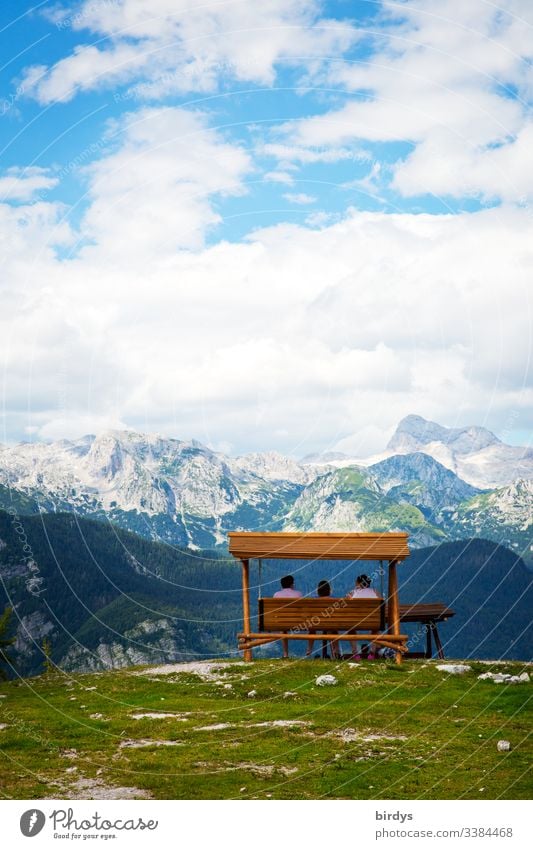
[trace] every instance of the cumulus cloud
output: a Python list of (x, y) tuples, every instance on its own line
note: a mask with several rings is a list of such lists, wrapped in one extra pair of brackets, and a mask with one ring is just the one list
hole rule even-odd
[[(11, 381), (4, 387), (10, 429), (32, 426), (40, 439), (73, 431), (88, 422), (118, 424), (218, 443), (223, 440), (237, 450), (273, 447), (299, 455), (334, 443), (359, 455), (379, 449), (399, 418), (413, 410), (446, 423), (473, 421), (505, 422), (509, 408), (520, 410), (520, 426), (524, 428), (533, 394), (527, 359), (532, 337), (530, 277), (533, 223), (526, 210), (508, 208), (454, 216), (390, 215), (352, 211), (342, 221), (316, 229), (286, 224), (255, 231), (246, 242), (154, 254), (141, 239), (148, 262), (113, 264), (102, 246), (69, 260), (42, 254), (34, 258), (31, 279), (27, 274), (25, 292), (10, 308), (11, 335), (3, 308), (5, 365)], [(10, 276), (16, 286), (17, 270), (14, 264)]]
[(77, 92), (118, 85), (137, 79), (136, 93), (143, 97), (158, 98), (174, 93), (212, 91), (218, 88), (221, 68), (233, 79), (267, 85), (275, 80), (277, 62), (302, 66), (302, 56), (315, 57), (319, 65), (321, 57), (341, 53), (358, 38), (354, 26), (320, 16), (321, 4), (315, 0), (265, 0), (258, 4), (243, 0), (216, 0), (207, 4), (194, 5), (187, 0), (153, 0), (148, 6), (138, 0), (122, 0), (110, 3), (88, 1), (54, 16), (59, 29), (89, 30), (97, 36), (95, 44), (81, 43), (67, 56), (50, 66), (29, 67), (22, 84), (43, 104), (73, 99)]
[(158, 260), (179, 248), (198, 248), (202, 246), (206, 233), (221, 220), (212, 203), (212, 197), (240, 194), (244, 191), (242, 179), (252, 167), (249, 155), (242, 147), (225, 141), (222, 135), (208, 126), (207, 118), (203, 113), (170, 108), (147, 108), (125, 115), (121, 121), (113, 124), (109, 142), (117, 147), (85, 168), (90, 204), (82, 223), (83, 238), (92, 244), (85, 252), (97, 251), (109, 259), (113, 257), (120, 263)]
[(429, 87), (415, 98), (410, 94), (397, 95), (392, 86), (387, 89), (387, 95), (373, 100), (352, 100), (339, 110), (287, 123), (279, 130), (301, 145), (319, 146), (336, 145), (356, 140), (366, 139), (374, 142), (409, 141), (416, 143), (422, 141), (436, 128), (456, 136), (466, 144), (502, 142), (510, 133), (515, 132), (520, 128), (522, 111), (519, 104), (490, 93), (480, 93), (474, 89), (469, 92), (463, 88), (459, 94), (447, 91), (435, 92)]
[(57, 185), (58, 179), (50, 173), (48, 169), (32, 166), (25, 168), (14, 166), (6, 170), (0, 178), (0, 201), (15, 202), (26, 202), (34, 199), (37, 194), (48, 191)]
[(432, 193), (441, 196), (479, 196), (488, 201), (499, 199), (506, 201), (524, 202), (533, 197), (533, 170), (530, 166), (530, 158), (533, 147), (533, 123), (527, 122), (518, 132), (515, 137), (505, 143), (477, 148), (456, 137), (445, 135), (437, 131), (429, 134), (406, 160), (398, 164), (394, 171), (393, 186), (406, 196)]
[[(524, 102), (532, 90), (529, 40), (530, 4), (510, 0), (502, 11), (490, 3), (423, 0), (382, 6), (371, 33), (321, 17), (319, 3), (292, 0), (216, 2), (196, 7), (172, 0), (155, 0), (150, 6), (136, 1), (88, 2), (56, 14), (55, 22), (80, 43), (56, 64), (29, 69), (25, 85), (41, 103), (72, 99), (77, 91), (120, 85), (135, 87), (135, 97), (157, 98), (181, 91), (212, 91), (237, 79), (270, 86), (281, 64), (294, 66), (299, 81), (343, 90), (341, 102), (315, 98), (317, 113), (254, 130), (249, 149), (203, 111), (178, 106), (133, 108), (130, 100), (96, 145), (53, 170), (12, 168), (0, 177), (0, 243), (4, 264), (0, 295), (5, 438), (76, 436), (87, 430), (127, 426), (229, 445), (235, 450), (275, 448), (298, 455), (335, 445), (361, 456), (381, 448), (400, 417), (413, 411), (449, 425), (479, 422), (498, 430), (514, 410), (517, 429), (530, 428), (533, 393), (530, 360), (532, 329), (530, 271), (533, 261), (533, 221), (528, 200), (533, 190), (528, 162), (533, 130)], [(314, 210), (301, 225), (282, 223), (252, 231), (239, 242), (211, 242), (221, 218), (220, 199), (246, 194), (248, 181), (270, 159), (263, 180), (280, 184), (288, 202), (306, 205), (315, 199), (294, 189), (301, 168), (368, 164), (369, 175), (350, 184), (412, 197), (428, 193), (501, 201), (500, 207), (455, 215), (391, 214), (325, 207)], [(84, 206), (69, 225), (67, 208), (53, 199), (59, 175), (83, 180)], [(341, 51), (365, 36), (364, 60), (339, 63)], [(380, 144), (408, 141), (410, 151), (380, 159)], [(301, 117), (309, 101), (302, 99), (296, 114)], [(99, 43), (86, 43), (91, 32)]]
[(373, 33), (373, 48), (362, 62), (334, 62), (320, 72), (323, 80), (342, 87), (350, 96), (344, 106), (287, 122), (279, 129), (287, 147), (336, 149), (363, 142), (410, 142), (412, 152), (397, 163), (391, 186), (403, 194), (474, 195), (484, 199), (516, 200), (531, 193), (530, 177), (524, 175), (524, 156), (530, 139), (531, 67), (533, 52), (531, 5), (518, 0), (496, 5), (477, 0), (469, 3), (424, 1), (382, 7), (380, 25)]

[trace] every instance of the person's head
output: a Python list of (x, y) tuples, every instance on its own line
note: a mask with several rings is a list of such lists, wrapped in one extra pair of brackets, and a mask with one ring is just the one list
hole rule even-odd
[(356, 586), (364, 589), (369, 588), (371, 584), (371, 579), (365, 574), (360, 574), (356, 579)]
[(281, 587), (284, 589), (292, 589), (294, 585), (294, 577), (291, 575), (287, 575), (281, 578)]
[(321, 597), (331, 596), (331, 588), (329, 582), (325, 580), (321, 580), (318, 584), (317, 589), (317, 596)]

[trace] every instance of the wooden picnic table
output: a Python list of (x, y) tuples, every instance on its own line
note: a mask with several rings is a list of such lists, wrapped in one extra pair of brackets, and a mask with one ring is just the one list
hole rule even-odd
[(408, 652), (404, 657), (421, 657), (430, 658), (433, 656), (432, 645), (432, 636), (435, 643), (438, 659), (444, 659), (444, 653), (437, 627), (437, 622), (443, 622), (455, 615), (453, 611), (444, 604), (440, 602), (436, 603), (425, 603), (399, 604), (399, 610), (400, 622), (417, 622), (424, 626), (426, 639), (426, 649), (424, 653), (412, 652)]

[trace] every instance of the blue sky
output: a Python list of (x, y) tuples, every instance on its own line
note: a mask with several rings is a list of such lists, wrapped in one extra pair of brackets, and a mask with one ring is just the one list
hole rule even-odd
[(514, 442), (526, 442), (531, 432), (531, 194), (532, 9), (524, 0), (503, 3), (420, 0), (321, 3), (316, 0), (217, 0), (200, 5), (172, 0), (88, 0), (84, 2), (27, 4), (10, 0), (1, 7), (0, 226), (6, 264), (2, 282), (4, 440), (73, 437), (111, 427), (132, 427), (199, 439), (230, 452), (276, 449), (296, 455), (337, 447), (361, 455), (380, 449), (400, 417), (412, 411), (448, 425), (484, 424)]
[[(25, 4), (9, 1), (2, 9), (2, 55), (10, 57), (2, 69), (2, 89), (4, 93), (2, 139), (4, 166), (36, 166), (59, 172), (100, 141), (110, 122), (145, 104), (163, 104), (208, 112), (211, 125), (221, 129), (226, 136), (254, 151), (255, 170), (245, 182), (246, 192), (238, 198), (219, 199), (217, 206), (224, 220), (209, 236), (209, 241), (243, 238), (250, 228), (305, 219), (310, 210), (342, 215), (350, 205), (373, 211), (442, 212), (479, 209), (483, 204), (478, 196), (458, 197), (426, 193), (407, 197), (391, 188), (386, 172), (381, 180), (374, 179), (372, 187), (355, 183), (369, 176), (376, 161), (385, 170), (406, 157), (413, 151), (413, 141), (401, 138), (385, 142), (363, 139), (339, 161), (302, 164), (294, 175), (290, 191), (285, 184), (265, 180), (265, 175), (275, 170), (279, 159), (260, 150), (266, 143), (279, 144), (278, 129), (287, 122), (340, 109), (355, 98), (368, 99), (368, 92), (352, 92), (333, 80), (324, 79), (321, 85), (305, 81), (302, 66), (285, 67), (280, 63), (274, 83), (261, 86), (220, 73), (215, 90), (198, 96), (194, 91), (173, 91), (164, 96), (143, 96), (144, 79), (132, 77), (96, 87), (63, 103), (52, 98), (41, 104), (23, 92), (28, 66), (52, 66), (82, 46), (97, 45), (102, 52), (109, 48), (109, 36), (96, 33), (88, 26), (90, 19), (82, 4), (70, 7), (56, 3), (26, 4), (26, 14), (21, 14)], [(324, 16), (332, 23), (336, 21), (379, 33), (382, 10), (377, 2), (323, 4)], [(83, 198), (83, 183), (77, 170), (72, 176), (66, 173), (47, 197), (73, 205), (72, 220), (77, 224), (87, 203)], [(349, 45), (340, 58), (332, 53), (331, 64), (364, 62), (372, 58), (372, 49), (380, 40), (378, 36), (364, 35), (362, 41)], [(118, 3), (93, 0), (85, 6), (96, 11), (111, 9)], [(287, 200), (286, 195), (308, 195), (308, 204)], [(166, 69), (160, 76), (171, 76), (174, 71)], [(498, 199), (490, 198), (483, 205), (493, 205)], [(59, 16), (59, 9), (68, 10), (64, 17)]]

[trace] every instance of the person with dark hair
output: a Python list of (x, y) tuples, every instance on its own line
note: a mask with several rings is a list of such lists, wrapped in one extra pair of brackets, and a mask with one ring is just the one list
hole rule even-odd
[(349, 592), (347, 598), (357, 598), (370, 597), (372, 598), (379, 597), (377, 592), (371, 587), (371, 580), (365, 573), (357, 576), (354, 589)]
[[(331, 596), (331, 587), (328, 581), (322, 580), (318, 582), (317, 591), (317, 598), (326, 598)], [(307, 644), (306, 657), (308, 658), (312, 656), (313, 647), (315, 642), (314, 639), (309, 639)], [(334, 659), (338, 659), (338, 647), (335, 641), (330, 642), (331, 648), (331, 654)], [(327, 641), (322, 639), (322, 658), (327, 660)], [(328, 633), (337, 634), (337, 631), (324, 631), (321, 633)], [(310, 629), (309, 633), (316, 633), (315, 629)]]
[[(274, 593), (274, 598), (298, 598), (302, 597), (302, 593), (299, 591), (294, 589), (294, 577), (291, 575), (283, 576), (280, 581), (282, 589)], [(282, 639), (283, 658), (288, 658), (288, 639)]]
[(274, 594), (274, 598), (297, 598), (302, 597), (302, 593), (299, 591), (294, 589), (294, 577), (291, 575), (287, 575), (282, 577), (280, 582), (282, 589), (278, 591)]
[[(379, 598), (378, 594), (371, 586), (371, 580), (365, 573), (357, 576), (354, 589), (348, 593), (347, 598), (355, 599), (362, 598)], [(352, 649), (352, 657), (354, 660), (365, 659), (374, 659), (376, 651), (374, 644), (363, 644), (359, 653), (357, 651), (357, 641), (350, 641)]]
[(317, 597), (326, 597), (331, 596), (331, 587), (328, 581), (324, 580), (320, 580), (317, 586)]

